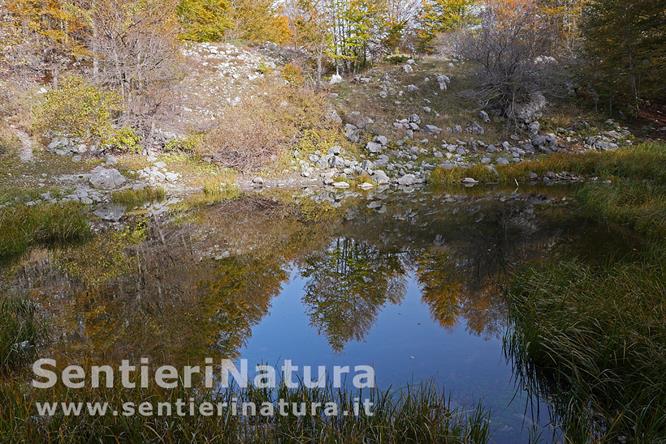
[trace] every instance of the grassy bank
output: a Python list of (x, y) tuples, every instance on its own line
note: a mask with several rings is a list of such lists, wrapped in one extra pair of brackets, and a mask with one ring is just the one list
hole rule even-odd
[(610, 265), (590, 265), (574, 257), (533, 267), (518, 273), (509, 291), (510, 314), (516, 330), (505, 339), (506, 350), (515, 363), (523, 382), (535, 392), (551, 400), (571, 442), (661, 442), (666, 436), (666, 317), (666, 162), (654, 163), (663, 155), (664, 145), (642, 145), (633, 152), (627, 151), (590, 156), (595, 159), (581, 169), (589, 174), (616, 177), (612, 185), (593, 184), (582, 187), (575, 196), (580, 213), (599, 222), (623, 226), (644, 240), (641, 250), (630, 258), (621, 258)]
[(0, 218), (0, 259), (5, 259), (22, 254), (30, 247), (36, 245), (45, 245), (84, 240), (90, 236), (90, 228), (84, 207), (74, 203), (64, 204), (47, 204), (30, 207), (23, 205), (1, 209)]
[(555, 154), (541, 157), (537, 159), (504, 166), (499, 166), (493, 169), (482, 165), (477, 165), (466, 168), (456, 168), (448, 170), (443, 168), (437, 168), (433, 173), (430, 180), (434, 186), (441, 186), (459, 184), (465, 178), (473, 178), (482, 183), (513, 183), (517, 181), (523, 183), (530, 181), (530, 174), (534, 173), (541, 177), (550, 172), (558, 173), (567, 172), (578, 176), (589, 177), (597, 177), (610, 179), (617, 178), (641, 180), (648, 178), (655, 183), (666, 185), (666, 144), (660, 143), (646, 143), (633, 147), (625, 148), (612, 152), (601, 152), (593, 151), (577, 154)]

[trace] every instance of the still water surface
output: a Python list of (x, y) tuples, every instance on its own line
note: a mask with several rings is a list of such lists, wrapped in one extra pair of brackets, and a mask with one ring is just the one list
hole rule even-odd
[(516, 194), (509, 192), (387, 195), (314, 204), (307, 198), (253, 196), (155, 218), (136, 217), (118, 230), (104, 231), (84, 245), (48, 250), (36, 250), (3, 273), (11, 292), (38, 298), (49, 314), (56, 341), (52, 350), (72, 360), (83, 357), (101, 362), (144, 356), (171, 364), (201, 363), (204, 357), (246, 358), (252, 363), (277, 364), (288, 358), (298, 365), (324, 366), (366, 364), (374, 366), (380, 388), (402, 388), (410, 384), (433, 383), (450, 397), (454, 406), (473, 410), (479, 402), (491, 411), (493, 443), (526, 442), (534, 425), (547, 442), (552, 432), (546, 402), (530, 402), (527, 393), (515, 383), (511, 361), (505, 357), (502, 339), (512, 328), (501, 289), (512, 269), (555, 257), (563, 251), (586, 250), (591, 228), (582, 226), (569, 214), (565, 193), (552, 191), (546, 196), (535, 193)]

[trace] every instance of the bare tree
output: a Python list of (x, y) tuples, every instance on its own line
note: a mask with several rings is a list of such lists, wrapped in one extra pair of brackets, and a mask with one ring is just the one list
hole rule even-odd
[(510, 1), (490, 0), (481, 13), (481, 25), (476, 29), (468, 31), (462, 39), (460, 51), (465, 58), (477, 63), (480, 68), (480, 83), (479, 98), (484, 106), (496, 109), (509, 117), (515, 118), (517, 109), (528, 100), (533, 93), (542, 89), (549, 82), (548, 70), (553, 68), (556, 64), (550, 53), (554, 39), (554, 31), (550, 28), (549, 21), (544, 19), (536, 2), (532, 0), (514, 0)]
[(95, 56), (99, 82), (118, 91), (123, 100), (125, 112), (124, 120), (145, 131), (151, 126), (151, 119), (168, 93), (170, 87), (178, 76), (178, 58), (177, 25), (175, 13), (176, 0), (163, 1), (159, 0), (97, 0), (91, 13), (94, 31), (92, 46), (96, 51)]

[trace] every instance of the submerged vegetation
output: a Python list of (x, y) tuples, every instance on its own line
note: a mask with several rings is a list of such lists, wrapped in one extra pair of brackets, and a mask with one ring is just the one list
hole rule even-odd
[(67, 203), (65, 204), (45, 204), (32, 207), (26, 206), (17, 206), (3, 209), (0, 215), (0, 259), (7, 258), (19, 255), (26, 251), (29, 247), (36, 245), (45, 245), (84, 240), (90, 236), (90, 228), (84, 207), (76, 203)]

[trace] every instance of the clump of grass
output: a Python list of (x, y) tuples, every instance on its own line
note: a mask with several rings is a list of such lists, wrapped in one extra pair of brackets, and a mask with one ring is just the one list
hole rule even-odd
[(595, 184), (587, 185), (578, 191), (576, 196), (585, 215), (602, 222), (620, 224), (644, 235), (662, 240), (666, 238), (666, 186), (656, 185), (648, 181), (642, 181), (620, 180), (612, 186)]
[(619, 263), (608, 269), (591, 267), (576, 260), (570, 260), (526, 271), (518, 275), (510, 293), (510, 308), (515, 330), (505, 341), (507, 351), (514, 360), (522, 383), (552, 402), (572, 442), (617, 441), (623, 437), (630, 442), (653, 442), (666, 435), (666, 339), (666, 301), (663, 296), (666, 285), (666, 256), (663, 251), (647, 257), (640, 263)]
[(0, 374), (7, 374), (20, 368), (35, 358), (37, 347), (45, 337), (46, 331), (37, 317), (35, 304), (25, 299), (7, 298), (0, 299)]
[(630, 148), (626, 148), (611, 152), (599, 152), (593, 151), (577, 154), (555, 154), (542, 157), (538, 159), (497, 167), (497, 174), (490, 174), (478, 165), (467, 168), (457, 168), (450, 170), (439, 168), (434, 171), (431, 177), (431, 182), (435, 185), (447, 185), (458, 183), (465, 177), (471, 177), (483, 183), (495, 183), (499, 182), (508, 183), (516, 181), (521, 182), (529, 181), (530, 172), (542, 176), (549, 172), (567, 172), (581, 176), (611, 178), (620, 178), (641, 180), (645, 178), (649, 178), (656, 183), (666, 184), (666, 168), (662, 168), (666, 161), (666, 144), (660, 143), (646, 143)]
[(210, 199), (219, 200), (231, 200), (240, 196), (240, 190), (238, 186), (225, 183), (216, 178), (212, 178), (205, 181), (203, 187), (203, 194)]
[(490, 167), (482, 165), (474, 165), (468, 168), (454, 168), (452, 169), (438, 168), (433, 171), (430, 179), (430, 183), (436, 186), (451, 185), (460, 184), (466, 178), (472, 178), (483, 183), (495, 183), (499, 181), (499, 177), (496, 171)]
[(160, 187), (147, 187), (139, 189), (130, 189), (114, 192), (112, 195), (112, 202), (130, 207), (137, 207), (146, 203), (151, 202), (160, 201), (165, 199), (166, 193), (164, 189)]
[[(231, 389), (222, 393), (205, 393), (182, 389), (163, 391), (153, 389), (139, 390), (80, 390), (63, 393), (52, 391), (28, 392), (15, 384), (5, 384), (0, 387), (0, 400), (3, 404), (3, 415), (0, 421), (0, 432), (9, 442), (33, 442), (52, 441), (55, 436), (58, 442), (83, 443), (97, 440), (101, 437), (113, 441), (152, 442), (170, 443), (183, 442), (239, 442), (255, 443), (272, 442), (339, 442), (352, 443), (373, 442), (398, 443), (408, 442), (431, 443), (488, 443), (489, 414), (480, 408), (467, 412), (452, 408), (446, 398), (434, 389), (425, 387), (396, 393), (374, 390), (368, 393), (357, 393), (345, 390), (299, 388), (290, 390), (283, 387), (277, 390)], [(58, 414), (45, 420), (34, 418), (34, 402), (42, 400), (60, 400), (75, 401), (104, 400), (114, 409), (129, 401), (139, 403), (147, 401), (155, 407), (158, 402), (174, 402), (178, 399), (191, 399), (197, 404), (204, 402), (236, 404), (240, 413), (243, 403), (252, 402), (260, 406), (265, 402), (273, 403), (277, 414), (270, 416), (252, 416), (232, 415), (229, 408), (223, 416), (130, 416), (67, 416)], [(336, 402), (340, 411), (353, 412), (353, 399), (356, 395), (374, 402), (373, 415), (366, 415), (362, 408), (359, 416), (340, 414), (336, 416), (315, 415), (297, 416), (290, 410), (293, 403), (304, 403), (309, 413), (314, 403)], [(282, 399), (289, 403), (289, 414), (285, 416), (279, 414), (277, 399)]]
[(49, 204), (30, 207), (22, 205), (3, 209), (0, 215), (0, 258), (7, 258), (20, 255), (33, 245), (44, 245), (84, 240), (90, 236), (90, 228), (84, 207), (76, 203), (67, 203), (63, 204)]

